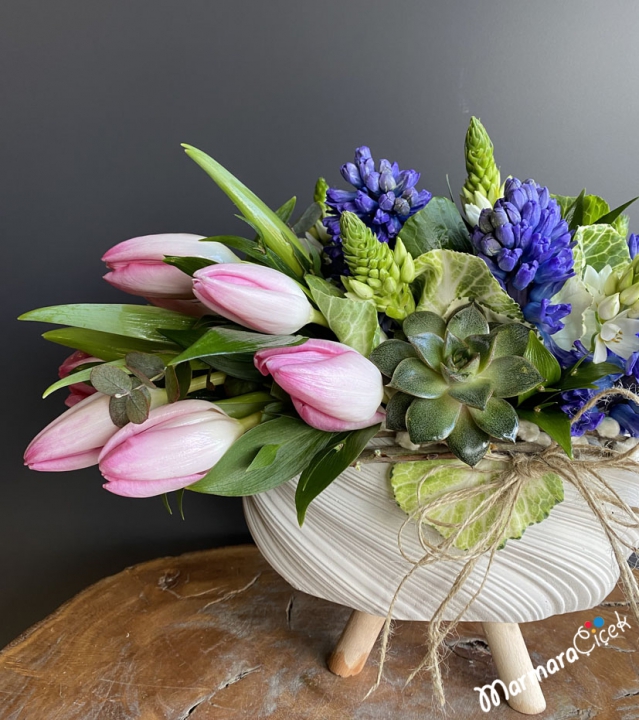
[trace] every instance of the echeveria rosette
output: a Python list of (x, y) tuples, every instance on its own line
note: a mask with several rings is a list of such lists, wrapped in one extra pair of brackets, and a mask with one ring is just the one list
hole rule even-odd
[(413, 313), (404, 320), (403, 331), (408, 341), (395, 339), (384, 342), (373, 351), (371, 359), (390, 380), (388, 387), (396, 391), (387, 404), (387, 429), (408, 431), (411, 441), (417, 444), (445, 440), (453, 453), (468, 465), (475, 466), (487, 452), (490, 437), (515, 442), (518, 426), (518, 418), (514, 407), (504, 399), (521, 394), (538, 386), (544, 380), (536, 368), (523, 357), (531, 330), (520, 323), (507, 323), (491, 329), (485, 316), (474, 303), (458, 309), (447, 322), (435, 313), (427, 311)]
[(330, 274), (335, 277), (348, 274), (343, 258), (340, 220), (341, 214), (347, 211), (356, 214), (381, 242), (392, 244), (407, 219), (426, 206), (432, 196), (429, 191), (415, 189), (421, 174), (414, 170), (400, 170), (398, 164), (382, 159), (377, 167), (367, 146), (356, 148), (354, 162), (343, 165), (340, 171), (343, 177), (355, 190), (344, 190), (332, 187), (328, 189), (326, 196), (327, 215), (324, 219), (324, 224), (333, 241), (323, 249), (331, 264)]
[(556, 200), (552, 199), (547, 188), (539, 186), (532, 179), (523, 182), (511, 177), (505, 184), (504, 197), (497, 200), (494, 207), (481, 212), (478, 225), (471, 236), (479, 257), (483, 259), (502, 286), (519, 304), (527, 321), (533, 324), (546, 336), (552, 335), (563, 327), (561, 319), (570, 313), (570, 304), (553, 304), (549, 301), (575, 273), (573, 269), (572, 237)]

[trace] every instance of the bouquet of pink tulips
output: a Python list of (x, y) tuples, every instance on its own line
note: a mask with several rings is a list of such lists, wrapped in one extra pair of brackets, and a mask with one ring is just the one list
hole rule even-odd
[[(82, 304), (47, 307), (24, 314), (22, 319), (67, 326), (46, 332), (44, 338), (74, 349), (45, 395), (68, 387), (67, 410), (29, 444), (24, 461), (33, 470), (60, 471), (98, 465), (109, 491), (134, 498), (187, 490), (224, 495), (248, 495), (265, 491), (299, 476), (296, 499), (300, 523), (311, 501), (357, 459), (380, 429), (394, 432), (404, 448), (439, 442), (471, 472), (495, 442), (558, 443), (570, 456), (573, 437), (597, 431), (604, 438), (639, 434), (639, 416), (626, 401), (580, 412), (597, 390), (633, 380), (639, 351), (639, 271), (636, 236), (628, 234), (628, 218), (595, 195), (559, 196), (531, 180), (501, 179), (491, 143), (481, 123), (473, 118), (465, 141), (467, 176), (461, 195), (461, 212), (451, 200), (418, 189), (420, 174), (384, 160), (377, 164), (365, 146), (340, 170), (350, 189), (331, 187), (320, 177), (311, 204), (294, 219), (295, 197), (274, 212), (215, 160), (189, 145), (185, 151), (233, 201), (247, 224), (246, 237), (173, 234), (139, 237), (117, 244), (104, 255), (108, 283), (147, 302), (115, 305)], [(563, 494), (550, 476), (534, 488), (518, 522), (522, 526), (538, 521)], [(434, 478), (448, 488), (467, 480), (458, 474)]]

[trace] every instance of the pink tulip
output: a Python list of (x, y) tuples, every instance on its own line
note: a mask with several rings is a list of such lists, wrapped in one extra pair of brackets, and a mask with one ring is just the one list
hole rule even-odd
[(344, 431), (367, 427), (383, 421), (384, 413), (379, 410), (384, 391), (381, 373), (370, 361), (354, 350), (340, 343), (316, 339), (310, 339), (302, 345), (262, 350), (255, 353), (255, 365), (263, 375), (272, 375), (274, 379), (291, 397), (297, 411), (305, 422), (316, 429), (327, 431)]
[(209, 266), (195, 272), (193, 282), (193, 290), (196, 297), (209, 308), (218, 314), (245, 327), (268, 334), (288, 334), (293, 333), (312, 321), (316, 313), (299, 285), (285, 274), (270, 268), (248, 263)]
[(112, 422), (109, 415), (109, 397), (100, 393), (95, 393), (79, 402), (53, 421), (36, 436), (29, 445), (24, 456), (25, 463), (30, 469), (49, 472), (64, 471), (83, 468), (97, 464), (99, 455), (102, 448), (118, 429)]
[(120, 430), (106, 443), (99, 457), (100, 470), (108, 482), (103, 487), (116, 494), (129, 497), (149, 497), (186, 487), (203, 477), (242, 434), (244, 429), (241, 422), (229, 417), (217, 406), (202, 400), (184, 400), (152, 410), (148, 419), (140, 425), (129, 424)]
[(161, 234), (138, 237), (120, 243), (109, 250), (102, 258), (111, 271), (104, 276), (109, 283), (128, 293), (145, 297), (174, 298), (188, 299), (193, 297), (191, 278), (177, 268), (163, 262), (164, 256), (195, 257), (208, 259), (220, 263), (239, 263), (239, 259), (230, 249), (218, 242), (200, 242), (202, 236), (187, 234)]
[[(74, 369), (86, 364), (103, 362), (99, 358), (93, 357), (82, 351), (78, 350), (65, 359), (59, 368), (58, 374), (61, 379), (68, 377)], [(64, 402), (67, 407), (72, 407), (85, 398), (97, 392), (93, 387), (85, 382), (79, 382), (69, 386), (69, 394)]]

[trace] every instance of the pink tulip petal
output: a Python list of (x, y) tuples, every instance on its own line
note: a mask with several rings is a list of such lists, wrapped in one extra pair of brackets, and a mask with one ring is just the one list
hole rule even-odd
[(325, 414), (309, 405), (293, 398), (293, 403), (297, 411), (303, 420), (310, 426), (322, 431), (331, 432), (341, 432), (359, 429), (371, 426), (382, 422), (385, 417), (384, 411), (378, 411), (372, 416), (365, 420), (356, 422), (352, 422), (341, 420)]
[(89, 451), (59, 458), (55, 458), (47, 460), (34, 460), (31, 462), (26, 461), (25, 455), (25, 464), (32, 470), (48, 472), (60, 472), (86, 468), (97, 464), (100, 452), (100, 448)]
[(350, 348), (340, 343), (318, 339), (310, 339), (299, 345), (261, 350), (256, 353), (254, 359), (257, 369), (264, 375), (270, 374), (268, 361), (278, 357), (278, 362), (271, 364), (275, 369), (294, 360), (288, 360), (293, 356), (299, 358), (298, 362), (314, 362), (323, 358), (342, 355), (346, 353), (356, 353)]
[(131, 498), (144, 498), (156, 496), (169, 492), (181, 489), (196, 482), (207, 474), (205, 473), (199, 473), (193, 475), (154, 481), (153, 482), (145, 481), (141, 482), (133, 480), (123, 480), (111, 481), (104, 484), (103, 488), (114, 494)]
[(184, 233), (162, 234), (142, 236), (121, 242), (107, 251), (101, 259), (108, 265), (118, 263), (122, 264), (142, 260), (151, 260), (162, 262), (165, 256), (192, 257), (201, 257), (221, 263), (236, 263), (241, 261), (229, 248), (218, 242), (200, 242), (204, 236)]
[(116, 288), (133, 295), (152, 296), (171, 298), (192, 298), (192, 279), (176, 267), (167, 264), (160, 261), (136, 261), (124, 265), (112, 264), (112, 271), (104, 275), (104, 279)]
[(212, 280), (218, 280), (239, 285), (281, 293), (306, 298), (305, 294), (298, 284), (286, 275), (274, 269), (250, 263), (230, 264), (220, 264), (203, 268), (194, 273), (194, 278), (201, 281)]

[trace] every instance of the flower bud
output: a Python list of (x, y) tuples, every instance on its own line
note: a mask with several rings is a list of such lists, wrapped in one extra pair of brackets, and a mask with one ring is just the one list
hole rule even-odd
[(250, 329), (269, 334), (288, 334), (293, 333), (312, 321), (314, 310), (302, 289), (296, 282), (281, 272), (267, 267), (246, 263), (211, 265), (195, 272), (193, 279), (193, 292), (202, 303), (219, 315)]
[(415, 265), (412, 256), (408, 254), (405, 259), (401, 267), (401, 273), (400, 277), (401, 281), (408, 284), (412, 283), (415, 278)]
[(622, 275), (617, 288), (620, 292), (631, 287), (634, 281), (634, 272), (632, 267), (629, 267)]
[(255, 365), (263, 375), (270, 375), (290, 396), (297, 411), (306, 423), (320, 430), (337, 432), (367, 427), (380, 422), (384, 416), (379, 410), (384, 390), (382, 376), (373, 363), (349, 347), (339, 343), (316, 339), (311, 339), (302, 345), (258, 351), (255, 355)]
[(619, 280), (619, 276), (615, 273), (611, 273), (606, 280), (604, 284), (603, 291), (606, 296), (610, 296), (617, 292), (617, 288)]
[(632, 305), (639, 300), (639, 283), (623, 290), (620, 294), (620, 301), (622, 304), (627, 306)]
[(149, 497), (184, 488), (200, 479), (213, 467), (226, 451), (243, 433), (243, 426), (239, 421), (229, 417), (218, 407), (204, 400), (184, 400), (152, 410), (146, 422), (138, 425), (130, 423), (116, 433), (105, 445), (99, 457), (100, 470), (108, 482), (103, 486), (112, 493), (129, 497)]
[[(60, 379), (66, 378), (77, 368), (87, 364), (99, 363), (103, 362), (99, 358), (93, 357), (82, 351), (76, 351), (64, 360), (59, 368), (58, 375)], [(68, 386), (69, 394), (65, 400), (65, 405), (70, 408), (89, 396), (94, 394), (96, 391), (92, 386), (85, 382), (79, 382)]]
[(600, 318), (605, 321), (611, 320), (619, 314), (620, 310), (620, 298), (619, 293), (615, 293), (615, 294), (605, 298), (599, 305), (597, 311)]
[(111, 420), (109, 413), (109, 397), (100, 393), (95, 393), (80, 401), (53, 421), (38, 434), (29, 445), (24, 456), (25, 464), (32, 470), (51, 472), (65, 471), (84, 468), (97, 464), (100, 451), (105, 444), (118, 430)]
[(202, 236), (187, 234), (162, 234), (138, 237), (122, 242), (110, 249), (102, 258), (110, 270), (104, 277), (110, 284), (128, 293), (145, 297), (172, 298), (193, 298), (192, 283), (190, 277), (176, 267), (163, 263), (165, 256), (194, 257), (208, 259), (218, 263), (240, 263), (239, 258), (225, 245), (215, 242), (201, 242)]

